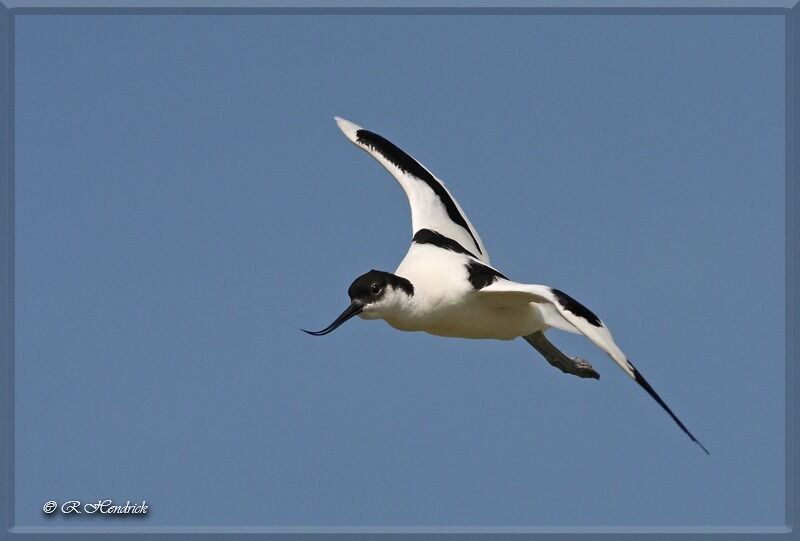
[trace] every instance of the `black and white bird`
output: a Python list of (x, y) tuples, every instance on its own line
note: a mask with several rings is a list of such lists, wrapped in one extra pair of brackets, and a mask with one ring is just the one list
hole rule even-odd
[(606, 353), (664, 409), (685, 433), (707, 453), (707, 449), (698, 441), (661, 398), (615, 343), (608, 328), (592, 311), (562, 291), (548, 286), (514, 282), (490, 265), (488, 253), (480, 237), (461, 207), (441, 181), (414, 158), (383, 137), (336, 116), (337, 125), (349, 140), (376, 159), (400, 184), (410, 202), (413, 239), (408, 252), (394, 273), (372, 270), (355, 279), (347, 291), (352, 302), (327, 328), (316, 332), (304, 331), (315, 336), (326, 335), (356, 315), (364, 319), (383, 319), (394, 328), (404, 331), (423, 331), (437, 336), (505, 340), (522, 337), (536, 349), (549, 363), (563, 371), (580, 377), (598, 379), (599, 375), (586, 360), (565, 355), (545, 337), (544, 332), (552, 328), (584, 335)]

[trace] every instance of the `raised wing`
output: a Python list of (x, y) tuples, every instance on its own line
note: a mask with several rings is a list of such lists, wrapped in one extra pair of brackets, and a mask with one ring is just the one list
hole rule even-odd
[(342, 118), (335, 117), (338, 126), (348, 139), (376, 159), (398, 182), (406, 194), (411, 208), (412, 228), (414, 234), (424, 229), (430, 230), (455, 241), (475, 255), (481, 261), (489, 263), (489, 256), (478, 234), (457, 202), (445, 187), (442, 181), (416, 160), (394, 144), (376, 133), (366, 130)]
[(708, 450), (698, 441), (666, 404), (629, 360), (615, 343), (609, 330), (593, 312), (568, 295), (556, 289), (541, 285), (523, 284), (501, 279), (479, 290), (477, 294), (497, 306), (512, 306), (534, 302), (554, 308), (568, 325), (574, 327), (605, 352), (664, 409), (684, 432), (708, 454)]

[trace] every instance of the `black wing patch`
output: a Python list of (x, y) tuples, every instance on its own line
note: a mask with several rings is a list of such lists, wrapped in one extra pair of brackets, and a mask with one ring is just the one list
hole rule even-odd
[(552, 292), (563, 309), (568, 311), (575, 315), (584, 319), (595, 327), (602, 327), (602, 322), (593, 312), (573, 298), (561, 291), (553, 288)]
[(507, 279), (502, 273), (494, 269), (476, 261), (471, 261), (465, 265), (468, 272), (468, 278), (474, 289), (479, 290), (492, 284), (500, 278)]
[(482, 254), (479, 244), (468, 224), (445, 189), (423, 166), (397, 146), (376, 133), (360, 128), (356, 133), (356, 138), (358, 143), (368, 146), (379, 153), (385, 158), (403, 171), (419, 179), (429, 186), (442, 202), (449, 217), (452, 221), (465, 229), (473, 240), (478, 251)]
[(689, 438), (700, 446), (707, 455), (710, 454), (703, 444), (699, 442), (672, 411), (635, 367), (628, 361), (634, 373), (635, 380), (641, 387), (645, 389), (648, 393), (671, 417), (683, 431), (687, 434)]
[(466, 255), (477, 259), (475, 255), (463, 247), (460, 243), (433, 230), (423, 228), (417, 231), (413, 237), (412, 241), (418, 244), (431, 244), (440, 248)]

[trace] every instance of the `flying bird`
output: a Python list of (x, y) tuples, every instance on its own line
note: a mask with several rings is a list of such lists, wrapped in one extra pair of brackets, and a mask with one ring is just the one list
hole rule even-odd
[(615, 343), (609, 330), (602, 320), (589, 309), (563, 291), (544, 285), (519, 283), (511, 280), (490, 264), (488, 253), (478, 233), (444, 183), (414, 158), (383, 137), (342, 118), (335, 117), (338, 127), (350, 141), (373, 157), (395, 178), (404, 191), (410, 204), (413, 238), (408, 252), (394, 273), (372, 270), (354, 279), (347, 292), (352, 302), (329, 326), (319, 331), (303, 331), (314, 336), (326, 335), (356, 315), (363, 319), (381, 319), (400, 331), (421, 331), (445, 337), (509, 340), (521, 336), (551, 364), (564, 372), (584, 378), (600, 378), (591, 364), (580, 358), (566, 356), (546, 338), (544, 333), (551, 328), (583, 335), (601, 349), (663, 408), (684, 432), (708, 454), (707, 450), (684, 425)]

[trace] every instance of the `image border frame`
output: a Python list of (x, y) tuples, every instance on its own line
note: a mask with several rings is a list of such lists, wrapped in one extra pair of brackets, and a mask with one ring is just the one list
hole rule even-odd
[[(0, 174), (0, 311), (0, 381), (7, 413), (0, 416), (0, 432), (4, 441), (0, 448), (0, 505), (0, 541), (20, 534), (44, 539), (63, 534), (102, 534), (125, 538), (146, 534), (166, 539), (175, 534), (197, 534), (222, 539), (232, 535), (295, 534), (511, 534), (558, 534), (560, 539), (582, 535), (661, 534), (697, 536), (719, 534), (738, 534), (737, 539), (748, 539), (770, 534), (793, 534), (800, 503), (797, 498), (798, 474), (796, 463), (795, 436), (798, 432), (797, 400), (800, 381), (792, 362), (798, 358), (797, 320), (800, 297), (798, 290), (798, 257), (800, 250), (798, 211), (800, 200), (797, 177), (800, 164), (797, 152), (800, 74), (797, 64), (799, 56), (800, 8), (797, 1), (697, 0), (678, 2), (648, 0), (634, 1), (511, 1), (504, 4), (473, 1), (401, 2), (318, 2), (234, 1), (215, 0), (139, 1), (0, 0)], [(14, 115), (15, 17), (21, 15), (191, 15), (230, 14), (320, 15), (399, 14), (410, 15), (555, 14), (564, 15), (597, 14), (782, 15), (785, 19), (785, 357), (786, 396), (785, 425), (785, 526), (605, 527), (403, 526), (268, 526), (260, 527), (222, 526), (202, 527), (138, 526), (130, 523), (124, 526), (52, 527), (14, 526), (14, 323), (14, 225), (15, 221), (14, 188)]]

